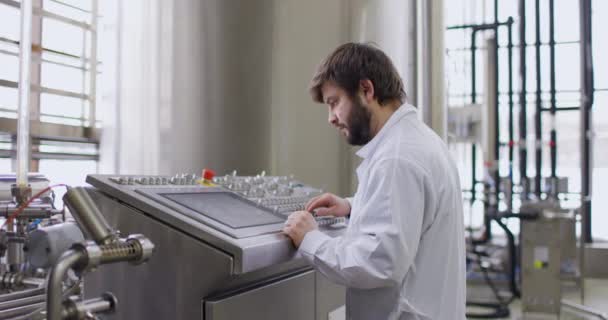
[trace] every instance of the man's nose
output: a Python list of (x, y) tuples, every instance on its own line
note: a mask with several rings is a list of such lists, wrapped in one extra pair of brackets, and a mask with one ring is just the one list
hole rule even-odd
[(338, 122), (338, 118), (336, 116), (333, 112), (329, 112), (328, 115), (328, 123), (334, 126), (337, 126)]

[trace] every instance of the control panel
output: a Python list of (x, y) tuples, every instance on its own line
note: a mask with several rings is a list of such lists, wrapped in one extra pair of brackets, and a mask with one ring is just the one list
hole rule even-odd
[(255, 176), (238, 176), (234, 171), (232, 174), (214, 178), (213, 182), (221, 186), (226, 189), (233, 191), (262, 206), (270, 209), (279, 214), (288, 214), (295, 211), (304, 210), (307, 202), (312, 198), (321, 194), (322, 190), (307, 186), (296, 180), (291, 176), (266, 176), (264, 172)]
[[(221, 176), (214, 176), (204, 172), (201, 176), (194, 174), (179, 174), (171, 176), (121, 176), (91, 177), (89, 183), (106, 190), (109, 186), (114, 194), (137, 194), (162, 205), (232, 236), (239, 238), (280, 231), (287, 216), (295, 211), (305, 210), (306, 204), (314, 197), (322, 194), (323, 190), (303, 184), (292, 176), (268, 176), (265, 172), (252, 176), (241, 176), (234, 172)], [(345, 226), (346, 220), (342, 218), (328, 217), (315, 217), (319, 226), (337, 228)]]

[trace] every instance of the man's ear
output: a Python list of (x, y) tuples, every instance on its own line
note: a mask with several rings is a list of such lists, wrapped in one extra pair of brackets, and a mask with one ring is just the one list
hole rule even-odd
[(368, 79), (361, 79), (359, 83), (359, 89), (364, 99), (367, 103), (369, 103), (373, 101), (375, 96), (375, 89), (373, 83)]

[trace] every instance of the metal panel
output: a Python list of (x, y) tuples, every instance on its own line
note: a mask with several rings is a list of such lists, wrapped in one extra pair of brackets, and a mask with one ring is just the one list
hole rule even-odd
[(305, 273), (244, 292), (225, 297), (212, 298), (204, 302), (205, 315), (205, 319), (212, 320), (237, 320), (254, 319), (277, 320), (289, 319), (292, 320), (307, 320), (314, 319), (315, 315), (315, 274), (312, 270)]
[[(235, 238), (241, 238), (255, 236), (267, 233), (275, 233), (281, 231), (285, 218), (268, 210), (260, 205), (246, 199), (238, 197), (234, 193), (218, 188), (202, 187), (186, 188), (182, 187), (180, 188), (174, 188), (168, 187), (156, 189), (157, 188), (140, 188), (135, 191), (178, 212), (191, 218), (214, 228)], [(167, 195), (176, 194), (174, 195), (187, 194), (191, 195), (198, 194), (214, 194), (212, 193), (233, 195), (233, 199), (241, 203), (243, 207), (241, 209), (248, 210), (245, 216), (242, 211), (235, 211), (231, 212), (232, 216), (228, 213), (213, 211), (206, 213), (201, 212), (189, 207), (184, 204), (167, 199)], [(259, 210), (264, 215), (261, 221), (265, 222), (258, 225), (246, 220), (251, 219), (255, 210)], [(226, 221), (240, 222), (243, 224), (239, 227), (228, 225)]]
[(562, 283), (564, 279), (577, 280), (579, 273), (576, 257), (575, 221), (572, 215), (565, 211), (546, 209), (538, 220), (522, 221), (521, 236), (522, 240), (522, 311), (526, 314), (541, 314), (549, 316), (559, 317), (561, 305)]
[(320, 273), (316, 272), (315, 275), (316, 286), (315, 290), (316, 294), (315, 296), (316, 304), (316, 320), (325, 320), (329, 318), (329, 313), (337, 309), (345, 304), (345, 287), (333, 283)]
[(148, 263), (137, 267), (136, 273), (131, 265), (121, 264), (105, 266), (85, 278), (85, 295), (89, 298), (101, 292), (110, 291), (114, 293), (119, 301), (117, 312), (106, 319), (202, 319), (200, 301), (214, 290), (217, 290), (230, 280), (230, 276), (233, 272), (233, 261), (229, 255), (212, 247), (197, 239), (149, 217), (143, 213), (116, 202), (91, 189), (91, 195), (112, 227), (117, 228), (122, 234), (143, 233), (156, 245), (155, 253)]
[[(114, 175), (88, 175), (86, 181), (105, 193), (143, 211), (155, 219), (173, 227), (181, 232), (186, 233), (219, 249), (230, 254), (234, 259), (234, 274), (242, 274), (288, 262), (293, 260), (296, 252), (290, 240), (277, 229), (276, 233), (264, 234), (243, 238), (235, 238), (210, 226), (189, 217), (172, 208), (152, 200), (136, 191), (155, 187), (149, 187), (137, 185), (120, 185), (110, 180)], [(344, 229), (334, 229), (329, 228), (322, 230), (328, 235), (335, 236), (343, 233)], [(193, 189), (201, 187), (191, 186), (183, 186), (185, 190), (189, 188)], [(138, 176), (120, 176), (133, 178)]]
[[(344, 288), (331, 283), (323, 277), (316, 274), (304, 260), (295, 257), (296, 252), (288, 239), (279, 232), (243, 238), (236, 238), (190, 218), (137, 192), (142, 189), (159, 190), (159, 185), (121, 184), (108, 179), (115, 176), (93, 175), (86, 179), (100, 189), (89, 189), (90, 194), (111, 226), (123, 233), (144, 233), (157, 247), (149, 263), (138, 267), (138, 273), (133, 273), (129, 265), (112, 265), (100, 268), (85, 279), (86, 296), (106, 291), (112, 291), (119, 300), (118, 313), (112, 319), (150, 318), (159, 319), (197, 319), (206, 314), (213, 319), (238, 319), (244, 317), (262, 319), (326, 319), (329, 313), (344, 305), (345, 295)], [(181, 185), (173, 187), (184, 191), (191, 190), (218, 189), (200, 186)], [(330, 237), (342, 233), (343, 229), (323, 229)], [(270, 301), (278, 308), (261, 308)], [(140, 292), (151, 292), (156, 294), (146, 296)], [(134, 176), (120, 176), (128, 181)]]
[(594, 278), (608, 278), (608, 268), (605, 266), (608, 266), (608, 243), (595, 241), (595, 242), (586, 245), (584, 254), (585, 260), (585, 273), (587, 277)]
[(560, 263), (561, 257), (559, 247), (559, 232), (559, 225), (550, 222), (528, 221), (522, 222), (522, 241), (523, 245), (522, 260), (522, 311), (525, 313), (545, 313), (559, 315), (560, 311), (561, 290), (560, 275)]

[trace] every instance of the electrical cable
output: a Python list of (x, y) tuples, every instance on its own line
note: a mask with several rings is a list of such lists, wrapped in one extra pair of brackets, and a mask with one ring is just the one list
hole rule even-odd
[(510, 316), (510, 311), (508, 306), (514, 299), (516, 295), (512, 295), (510, 299), (506, 301), (500, 296), (498, 289), (489, 276), (487, 268), (482, 265), (482, 257), (481, 252), (474, 250), (474, 252), (478, 257), (477, 261), (484, 277), (484, 279), (492, 291), (495, 297), (498, 302), (494, 303), (490, 302), (485, 302), (467, 301), (466, 305), (481, 308), (489, 309), (492, 310), (486, 313), (480, 312), (467, 312), (465, 317), (475, 319), (486, 319), (505, 318)]
[(505, 301), (500, 295), (498, 290), (488, 274), (487, 268), (484, 267), (481, 262), (482, 258), (481, 252), (473, 249), (473, 253), (477, 255), (477, 261), (481, 270), (485, 280), (495, 296), (498, 303), (470, 302), (472, 301), (467, 302), (467, 306), (472, 306), (492, 309), (493, 311), (486, 313), (467, 313), (468, 318), (484, 319), (501, 318), (507, 317), (510, 315), (509, 304), (516, 298), (521, 296), (519, 288), (517, 287), (515, 269), (516, 265), (515, 242), (514, 235), (506, 225), (501, 221), (501, 217), (494, 217), (492, 218), (503, 230), (507, 234), (509, 258), (510, 262), (508, 277), (509, 277), (509, 285), (511, 293), (511, 297)]

